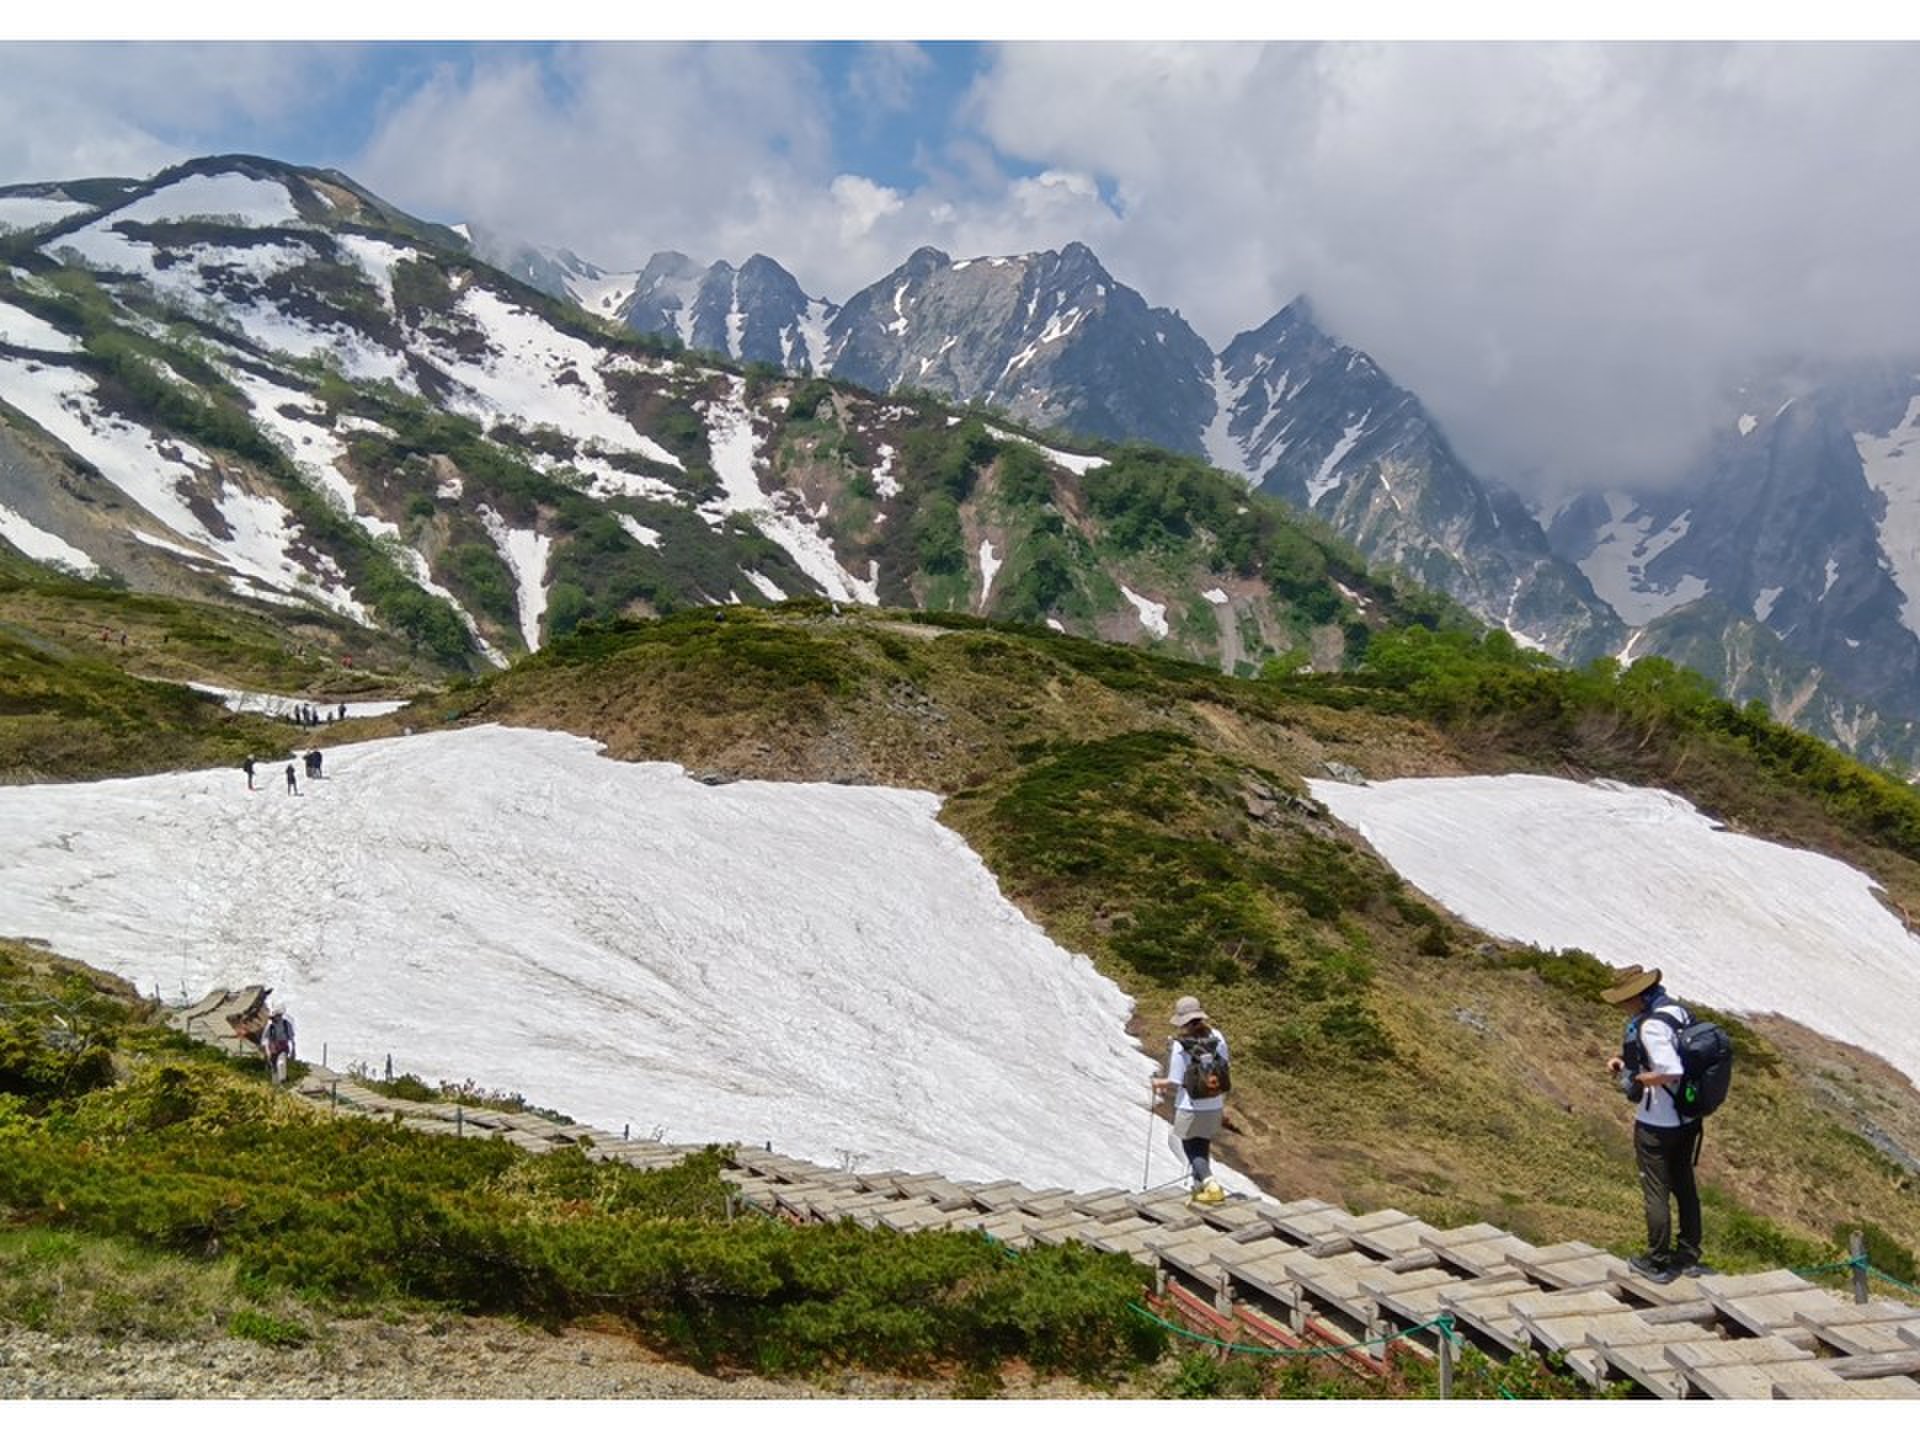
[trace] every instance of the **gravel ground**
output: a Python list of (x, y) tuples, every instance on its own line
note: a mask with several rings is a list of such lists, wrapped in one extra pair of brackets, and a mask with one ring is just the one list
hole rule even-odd
[[(280, 1349), (233, 1338), (181, 1341), (48, 1335), (0, 1322), (0, 1399), (238, 1399), (756, 1399), (951, 1398), (951, 1385), (854, 1374), (809, 1384), (760, 1378), (711, 1376), (660, 1358), (623, 1336), (576, 1330), (556, 1335), (494, 1319), (329, 1320), (320, 1338), (297, 1349)], [(1076, 1398), (1099, 1394), (1066, 1381), (1008, 1381), (1006, 1398)]]

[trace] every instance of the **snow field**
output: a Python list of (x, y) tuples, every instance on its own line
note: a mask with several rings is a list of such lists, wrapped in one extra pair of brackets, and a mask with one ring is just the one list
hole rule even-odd
[(86, 576), (96, 574), (99, 567), (86, 553), (57, 536), (40, 528), (14, 510), (0, 503), (0, 536), (30, 558), (62, 567)]
[(798, 569), (819, 584), (829, 599), (877, 607), (877, 573), (866, 580), (857, 579), (841, 565), (828, 540), (807, 517), (779, 507), (780, 497), (764, 493), (755, 469), (760, 445), (744, 402), (744, 380), (735, 377), (728, 399), (703, 406), (714, 470), (723, 485), (722, 499), (700, 509), (711, 524), (728, 514), (745, 514), (760, 531), (786, 551)]
[(1337, 818), (1357, 829), (1405, 879), (1462, 918), (1497, 935), (1552, 949), (1581, 948), (1612, 966), (1658, 966), (1676, 997), (1740, 1013), (1776, 1013), (1879, 1055), (1920, 1085), (1920, 943), (1882, 903), (1870, 877), (1834, 859), (1724, 831), (1674, 794), (1604, 782), (1585, 785), (1545, 776), (1512, 776), (1392, 780), (1359, 786), (1313, 780), (1309, 787)]
[(25, 348), (59, 352), (76, 352), (80, 347), (75, 339), (32, 313), (0, 301), (0, 342)]
[(1083, 1188), (1139, 1185), (1144, 1151), (1154, 1186), (1183, 1174), (1159, 1129), (1149, 1140), (1145, 1083), (1157, 1066), (1125, 1033), (1131, 1002), (1083, 957), (1063, 951), (1008, 903), (977, 856), (936, 818), (939, 798), (923, 792), (817, 784), (697, 784), (675, 765), (614, 763), (576, 736), (488, 727), (328, 748), (325, 778), (286, 795), (274, 757), (251, 794), (237, 770), (201, 771), (79, 785), (12, 787), (0, 816), (0, 933), (24, 934), (170, 995), (253, 981), (272, 985), (298, 1021), (302, 1054), (342, 1069), (355, 1062), (514, 1090), (593, 1124), (681, 1141), (759, 1141), (816, 1161)]
[[(200, 486), (200, 474), (213, 468), (208, 456), (182, 441), (158, 439), (151, 431), (99, 407), (94, 379), (77, 371), (0, 356), (0, 395), (65, 446), (95, 466), (105, 478), (142, 509), (182, 538), (205, 548), (200, 551), (169, 543), (166, 547), (205, 563), (212, 560), (267, 588), (278, 601), (290, 594), (309, 594), (351, 614), (352, 596), (315, 582), (284, 548), (292, 533), (290, 513), (276, 499), (215, 482), (215, 502), (232, 533), (225, 538), (213, 536), (188, 504), (183, 489)], [(155, 540), (136, 529), (131, 533), (151, 543)]]

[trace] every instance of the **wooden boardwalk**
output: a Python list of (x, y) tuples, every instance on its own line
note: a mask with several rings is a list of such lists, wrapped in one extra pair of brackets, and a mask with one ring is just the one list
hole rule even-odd
[[(1177, 1310), (1183, 1327), (1272, 1348), (1351, 1346), (1355, 1363), (1379, 1365), (1395, 1345), (1433, 1354), (1434, 1330), (1405, 1333), (1446, 1315), (1458, 1339), (1499, 1361), (1525, 1351), (1561, 1355), (1571, 1371), (1597, 1387), (1626, 1381), (1638, 1391), (1662, 1398), (1920, 1398), (1920, 1308), (1882, 1301), (1859, 1304), (1787, 1271), (1688, 1278), (1657, 1286), (1608, 1253), (1578, 1241), (1539, 1247), (1484, 1223), (1440, 1230), (1396, 1209), (1353, 1215), (1321, 1200), (1233, 1200), (1215, 1207), (1193, 1207), (1178, 1193), (1037, 1189), (1011, 1181), (959, 1182), (932, 1173), (855, 1173), (762, 1150), (739, 1148), (724, 1175), (747, 1206), (794, 1223), (847, 1222), (898, 1231), (973, 1230), (1016, 1250), (1070, 1241), (1133, 1258), (1154, 1271), (1156, 1289)], [(639, 1140), (530, 1115), (390, 1099), (348, 1078), (315, 1067), (293, 1091), (313, 1104), (431, 1132), (500, 1140), (538, 1152), (577, 1145), (598, 1159), (649, 1168), (672, 1166), (703, 1147)], [(188, 1032), (254, 1054), (205, 1027)]]

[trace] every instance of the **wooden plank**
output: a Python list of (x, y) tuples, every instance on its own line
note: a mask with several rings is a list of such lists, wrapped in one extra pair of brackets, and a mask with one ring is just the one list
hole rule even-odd
[(1383, 1309), (1416, 1322), (1428, 1320), (1451, 1308), (1451, 1297), (1462, 1293), (1462, 1286), (1479, 1287), (1473, 1293), (1484, 1295), (1494, 1293), (1539, 1293), (1531, 1283), (1513, 1274), (1497, 1277), (1490, 1283), (1485, 1280), (1464, 1281), (1457, 1275), (1436, 1267), (1423, 1274), (1415, 1271), (1404, 1278), (1422, 1281), (1419, 1285), (1406, 1288), (1386, 1288), (1395, 1282), (1385, 1277), (1365, 1283), (1364, 1287)]
[(1542, 1349), (1565, 1353), (1571, 1365), (1579, 1352), (1590, 1352), (1587, 1333), (1591, 1323), (1611, 1315), (1630, 1314), (1628, 1307), (1608, 1293), (1595, 1291), (1573, 1294), (1550, 1294), (1514, 1297), (1511, 1312), (1524, 1329)]
[(1172, 1223), (1184, 1220), (1200, 1221), (1196, 1211), (1200, 1208), (1190, 1204), (1185, 1195), (1174, 1197), (1156, 1197), (1149, 1199), (1136, 1197), (1133, 1203), (1136, 1212), (1149, 1218), (1164, 1223)]
[(1654, 1307), (1665, 1307), (1674, 1305), (1703, 1302), (1705, 1297), (1699, 1287), (1701, 1277), (1680, 1276), (1663, 1283), (1638, 1273), (1629, 1266), (1614, 1281), (1622, 1295), (1639, 1299)]
[(1299, 1255), (1280, 1262), (1285, 1274), (1325, 1308), (1349, 1319), (1360, 1333), (1364, 1333), (1377, 1317), (1377, 1305), (1361, 1289), (1360, 1279), (1379, 1273), (1377, 1262), (1348, 1255), (1319, 1259)]
[(1261, 1216), (1259, 1203), (1246, 1200), (1234, 1200), (1219, 1205), (1200, 1208), (1197, 1212), (1206, 1223), (1216, 1228), (1230, 1232), (1261, 1225), (1267, 1233), (1272, 1233), (1272, 1225)]
[(1798, 1312), (1808, 1304), (1805, 1295), (1792, 1292), (1773, 1292), (1741, 1296), (1716, 1297), (1715, 1302), (1722, 1315), (1734, 1325), (1755, 1335), (1765, 1335), (1777, 1330), (1801, 1324)]
[(1697, 1277), (1697, 1283), (1702, 1295), (1716, 1300), (1766, 1294), (1797, 1292), (1804, 1294), (1826, 1293), (1810, 1281), (1787, 1270), (1775, 1270), (1743, 1275), (1712, 1275)]
[(878, 1212), (876, 1218), (882, 1228), (903, 1233), (915, 1233), (944, 1227), (951, 1218), (921, 1197), (910, 1197), (900, 1205)]
[(1650, 1325), (1683, 1324), (1712, 1325), (1718, 1317), (1717, 1307), (1710, 1300), (1700, 1299), (1641, 1308), (1635, 1312), (1639, 1318)]
[(1063, 1189), (1051, 1189), (1032, 1193), (1019, 1203), (1019, 1208), (1031, 1214), (1044, 1216), (1055, 1215), (1074, 1209), (1077, 1197), (1071, 1191)]
[(1384, 1262), (1387, 1269), (1395, 1273), (1406, 1273), (1440, 1267), (1440, 1257), (1430, 1248), (1421, 1246), (1390, 1258)]
[(1078, 1196), (1074, 1206), (1083, 1213), (1099, 1220), (1114, 1220), (1136, 1213), (1128, 1193), (1122, 1190), (1112, 1189)]
[(1516, 1267), (1548, 1288), (1564, 1289), (1614, 1283), (1630, 1270), (1625, 1262), (1607, 1252), (1581, 1242), (1567, 1242), (1559, 1245), (1537, 1249), (1532, 1254), (1514, 1256), (1512, 1262)]
[(1832, 1373), (1822, 1378), (1812, 1372), (1827, 1368), (1816, 1362), (1807, 1362), (1811, 1369), (1799, 1369), (1774, 1377), (1769, 1398), (1835, 1400), (1920, 1399), (1920, 1385), (1905, 1377), (1846, 1379)]
[(1318, 1209), (1283, 1215), (1270, 1213), (1264, 1215), (1275, 1227), (1276, 1233), (1306, 1246), (1343, 1232), (1353, 1218), (1343, 1211), (1329, 1206)]
[(1595, 1359), (1594, 1383), (1601, 1386), (1617, 1378), (1628, 1379), (1659, 1398), (1678, 1398), (1685, 1386), (1676, 1368), (1665, 1356), (1669, 1343), (1714, 1340), (1714, 1333), (1690, 1322), (1678, 1321), (1650, 1327), (1641, 1315), (1631, 1314), (1597, 1317), (1589, 1323), (1586, 1339)]
[(1858, 1354), (1827, 1361), (1836, 1374), (1846, 1379), (1862, 1379), (1920, 1374), (1920, 1350), (1902, 1348), (1895, 1351), (1876, 1354)]
[(1842, 1315), (1835, 1315), (1830, 1312), (1801, 1313), (1797, 1317), (1820, 1341), (1847, 1355), (1886, 1354), (1892, 1352), (1908, 1353), (1920, 1360), (1920, 1349), (1906, 1344), (1894, 1324), (1870, 1320), (1855, 1322)]
[(1397, 1225), (1386, 1226), (1355, 1234), (1352, 1238), (1357, 1248), (1385, 1260), (1391, 1260), (1417, 1252), (1432, 1255), (1427, 1242), (1439, 1232), (1422, 1221), (1410, 1220)]
[(1818, 1361), (1804, 1357), (1797, 1360), (1775, 1362), (1764, 1366), (1734, 1364), (1681, 1372), (1690, 1392), (1721, 1400), (1762, 1400), (1776, 1398), (1776, 1385), (1794, 1386), (1799, 1383), (1818, 1386), (1839, 1382)]
[(1906, 1324), (1897, 1325), (1896, 1329), (1903, 1342), (1916, 1347), (1920, 1347), (1920, 1323), (1910, 1325)]
[(1457, 1319), (1509, 1353), (1531, 1349), (1531, 1335), (1513, 1312), (1512, 1301), (1514, 1294), (1539, 1294), (1532, 1284), (1523, 1282), (1517, 1290), (1478, 1294), (1442, 1296), (1442, 1301)]
[(1808, 1358), (1807, 1353), (1788, 1341), (1771, 1336), (1765, 1337), (1718, 1339), (1712, 1341), (1692, 1342), (1688, 1341), (1670, 1342), (1668, 1358), (1674, 1365), (1689, 1369), (1734, 1364), (1762, 1364)]
[(1462, 1240), (1450, 1238), (1446, 1231), (1428, 1242), (1430, 1247), (1445, 1262), (1471, 1274), (1484, 1274), (1509, 1269), (1516, 1259), (1537, 1253), (1538, 1247), (1504, 1232)]
[(1722, 1399), (1771, 1398), (1771, 1376), (1795, 1365), (1814, 1363), (1806, 1352), (1779, 1337), (1683, 1341), (1666, 1345), (1665, 1358), (1681, 1378), (1686, 1393)]

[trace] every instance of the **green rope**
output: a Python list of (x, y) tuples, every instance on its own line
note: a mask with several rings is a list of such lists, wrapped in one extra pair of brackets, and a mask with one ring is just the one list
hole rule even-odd
[(1236, 1353), (1282, 1358), (1293, 1358), (1340, 1354), (1381, 1345), (1431, 1329), (1436, 1329), (1453, 1338), (1453, 1323), (1450, 1317), (1442, 1316), (1390, 1335), (1339, 1346), (1274, 1349), (1269, 1347), (1249, 1346), (1196, 1333), (1178, 1326), (1151, 1310), (1134, 1302), (1127, 1302), (1129, 1308), (1176, 1334), (1205, 1344), (1220, 1346)]
[(1864, 1265), (1873, 1277), (1900, 1290), (1915, 1294), (1920, 1294), (1920, 1288), (1898, 1279), (1870, 1264)]
[(1842, 1270), (1851, 1270), (1859, 1268), (1866, 1264), (1864, 1256), (1821, 1265), (1794, 1269), (1791, 1273), (1805, 1277)]

